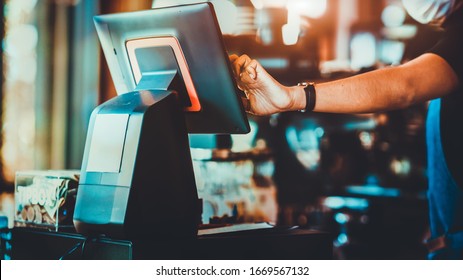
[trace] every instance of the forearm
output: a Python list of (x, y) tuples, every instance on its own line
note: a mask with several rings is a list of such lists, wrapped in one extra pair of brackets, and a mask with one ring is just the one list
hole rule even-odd
[[(317, 97), (314, 111), (323, 112), (352, 113), (366, 113), (403, 108), (419, 102), (421, 102), (442, 96), (450, 92), (457, 86), (458, 82), (455, 74), (447, 63), (435, 55), (428, 54), (401, 66), (382, 69), (344, 79), (323, 83), (316, 84)], [(300, 107), (305, 105), (304, 96), (301, 92), (301, 88), (292, 88), (293, 96), (298, 107), (294, 109), (302, 109)]]
[(415, 101), (416, 96), (406, 80), (402, 75), (402, 69), (395, 67), (375, 71), (340, 80), (318, 84), (317, 88), (317, 97), (315, 110), (321, 112), (356, 113), (367, 113), (402, 108), (408, 106)]

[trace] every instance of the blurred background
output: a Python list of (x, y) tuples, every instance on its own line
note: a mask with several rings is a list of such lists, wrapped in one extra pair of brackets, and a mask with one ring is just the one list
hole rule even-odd
[[(265, 117), (249, 116), (252, 129), (251, 134), (238, 136), (208, 135), (192, 135), (190, 139), (199, 196), (203, 199), (202, 223), (231, 222), (266, 222), (327, 231), (333, 233), (334, 255), (336, 259), (424, 259), (427, 255), (422, 241), (427, 237), (426, 164), (424, 125), (427, 104), (420, 104), (404, 110), (364, 115), (347, 115), (291, 112)], [(1, 62), (2, 84), (0, 96), (1, 110), (0, 212), (9, 218), (9, 226), (13, 226), (15, 173), (21, 170), (80, 169), (90, 113), (97, 105), (116, 95), (96, 34), (92, 17), (99, 14), (132, 11), (195, 2), (180, 0), (94, 0), (10, 0), (1, 2)], [(380, 68), (393, 66), (414, 58), (430, 48), (440, 37), (438, 28), (420, 25), (407, 15), (400, 0), (210, 0), (214, 4), (228, 54), (246, 54), (258, 60), (281, 83), (292, 86), (302, 81), (321, 82), (350, 76)]]

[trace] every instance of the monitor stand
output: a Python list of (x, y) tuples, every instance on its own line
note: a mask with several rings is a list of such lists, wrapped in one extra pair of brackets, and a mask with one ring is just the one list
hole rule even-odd
[(197, 234), (197, 227), (201, 219), (200, 204), (198, 199), (184, 115), (179, 105), (175, 93), (167, 90), (142, 90), (119, 95), (97, 107), (91, 115), (83, 159), (74, 215), (74, 222), (77, 232), (87, 235), (104, 234), (112, 238), (136, 239), (155, 238), (195, 238)]

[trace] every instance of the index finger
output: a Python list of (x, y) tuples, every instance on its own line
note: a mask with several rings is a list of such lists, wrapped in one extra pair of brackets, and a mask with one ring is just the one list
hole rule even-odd
[(234, 70), (237, 76), (238, 75), (242, 72), (242, 71), (247, 65), (251, 60), (248, 55), (243, 55), (234, 60), (233, 65)]
[(237, 58), (238, 60), (239, 56), (235, 54), (231, 54), (230, 56), (229, 54), (229, 59), (232, 64)]
[(229, 54), (229, 60), (232, 66), (232, 70), (235, 76), (239, 75), (238, 74), (238, 72), (237, 74), (234, 66), (234, 62), (237, 61), (235, 60), (239, 58), (239, 56), (235, 54), (231, 54), (230, 56)]

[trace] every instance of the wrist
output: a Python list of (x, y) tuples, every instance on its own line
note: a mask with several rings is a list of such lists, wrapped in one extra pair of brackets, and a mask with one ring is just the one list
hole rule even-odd
[(305, 88), (306, 87), (301, 85), (297, 85), (295, 86), (289, 87), (289, 94), (291, 102), (290, 107), (287, 111), (300, 111), (304, 110), (306, 106)]

